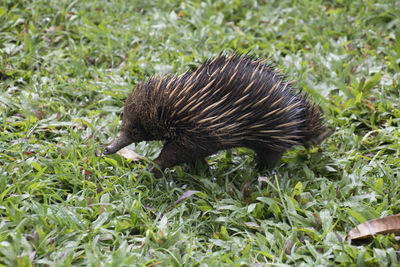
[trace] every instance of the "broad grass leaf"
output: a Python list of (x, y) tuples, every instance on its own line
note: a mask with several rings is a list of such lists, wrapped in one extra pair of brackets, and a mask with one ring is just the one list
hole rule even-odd
[(378, 192), (382, 194), (383, 190), (383, 180), (382, 178), (378, 178), (375, 183), (375, 187)]
[(261, 226), (257, 223), (255, 222), (246, 222), (243, 224), (252, 229), (260, 229)]
[(42, 168), (40, 164), (36, 162), (32, 161), (31, 164), (34, 169), (39, 172), (43, 169)]
[(348, 210), (352, 216), (358, 220), (360, 222), (365, 222), (366, 220), (362, 215), (351, 209), (348, 209)]
[(104, 160), (111, 165), (113, 165), (116, 169), (118, 166), (118, 165), (117, 161), (108, 157), (105, 157)]
[(4, 15), (7, 11), (4, 7), (0, 7), (0, 17)]
[(364, 90), (368, 92), (369, 91), (380, 82), (381, 78), (381, 74), (379, 72), (376, 74), (367, 81), (366, 82), (364, 88)]
[(102, 227), (108, 220), (110, 216), (110, 213), (106, 212), (104, 212), (100, 214), (97, 218), (92, 224), (92, 228), (95, 229)]
[(299, 181), (295, 186), (293, 191), (292, 196), (293, 197), (300, 195), (302, 192), (302, 183)]
[(0, 200), (3, 200), (5, 196), (6, 196), (9, 191), (15, 187), (14, 183), (13, 185), (10, 185), (7, 189), (2, 192), (0, 196)]

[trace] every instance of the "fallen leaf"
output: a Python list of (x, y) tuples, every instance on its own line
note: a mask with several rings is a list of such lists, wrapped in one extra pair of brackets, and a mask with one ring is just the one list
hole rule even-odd
[(184, 200), (188, 198), (199, 191), (193, 190), (189, 190), (185, 192), (184, 192), (178, 200), (174, 202), (175, 207), (177, 205)]
[(373, 235), (382, 234), (389, 234), (393, 233), (397, 236), (400, 236), (400, 214), (396, 214), (398, 215), (391, 216), (370, 220), (360, 224), (349, 232), (346, 239), (353, 241), (368, 241)]
[(285, 251), (287, 255), (291, 255), (291, 251), (293, 246), (293, 241), (289, 239), (287, 239), (286, 242), (286, 246)]
[(84, 259), (86, 257), (83, 255), (81, 255), (76, 257), (72, 260), (75, 262), (81, 259)]
[(242, 187), (242, 189), (244, 200), (247, 204), (251, 204), (252, 202), (252, 194), (251, 181), (249, 181), (245, 183)]
[(24, 25), (24, 33), (27, 34), (29, 33), (29, 29), (28, 24), (25, 20)]
[(125, 148), (123, 148), (116, 153), (118, 154), (126, 159), (134, 161), (138, 161), (139, 160), (144, 159), (144, 157), (138, 154), (132, 150)]
[(103, 189), (100, 183), (98, 183), (96, 191), (98, 195), (100, 193), (104, 190)]
[(47, 114), (43, 111), (41, 110), (35, 110), (34, 112), (38, 119), (41, 120), (45, 118)]
[(79, 173), (85, 176), (91, 176), (92, 174), (93, 173), (89, 170), (83, 169), (81, 166), (79, 169)]
[(34, 110), (33, 113), (35, 113), (36, 117), (40, 120), (44, 119), (46, 116), (46, 112), (39, 110)]

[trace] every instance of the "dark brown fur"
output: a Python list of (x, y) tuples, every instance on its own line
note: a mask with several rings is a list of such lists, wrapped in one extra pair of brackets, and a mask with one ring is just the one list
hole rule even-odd
[(303, 145), (318, 144), (328, 135), (318, 106), (314, 105), (308, 100), (306, 95), (299, 92), (292, 87), (292, 83), (287, 81), (262, 59), (256, 60), (250, 57), (231, 54), (230, 56), (221, 55), (204, 63), (192, 72), (186, 72), (179, 76), (154, 77), (137, 86), (128, 97), (125, 104), (120, 136), (110, 145), (106, 147), (104, 154), (111, 154), (133, 142), (156, 140), (164, 140), (165, 144), (158, 158), (154, 161), (162, 170), (186, 162), (190, 162), (213, 154), (220, 150), (236, 147), (247, 147), (255, 151), (259, 168), (273, 168), (287, 149), (295, 145)]

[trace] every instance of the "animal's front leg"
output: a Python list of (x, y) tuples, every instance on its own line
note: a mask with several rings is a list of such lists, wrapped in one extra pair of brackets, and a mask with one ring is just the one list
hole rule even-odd
[(192, 143), (188, 144), (183, 142), (174, 141), (170, 141), (165, 143), (163, 148), (160, 154), (154, 162), (159, 168), (159, 169), (155, 166), (151, 166), (150, 169), (153, 173), (155, 177), (159, 178), (162, 177), (162, 172), (166, 168), (170, 168), (179, 164), (187, 162), (191, 162), (197, 159), (206, 157), (214, 152), (212, 151), (208, 151), (199, 147)]
[(257, 158), (257, 168), (260, 170), (268, 169), (270, 170), (274, 168), (277, 164), (285, 151), (283, 150), (279, 151), (275, 151), (267, 149), (259, 149), (255, 150)]

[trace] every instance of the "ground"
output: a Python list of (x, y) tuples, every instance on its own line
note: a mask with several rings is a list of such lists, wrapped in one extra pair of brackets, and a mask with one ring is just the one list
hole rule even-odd
[[(351, 245), (346, 238), (347, 232), (363, 221), (400, 213), (400, 100), (400, 1), (243, 1), (229, 0), (203, 1), (108, 1), (104, 0), (92, 1), (17, 1), (5, 0), (0, 2), (0, 115), (0, 264), (10, 266), (115, 266), (132, 265), (155, 266), (249, 266), (253, 264), (320, 266), (387, 266), (399, 264), (400, 246), (393, 235), (379, 236), (360, 246)], [(285, 154), (275, 172), (257, 172), (253, 152), (240, 148), (221, 152), (207, 159), (209, 166), (179, 166), (167, 172), (163, 179), (156, 179), (146, 170), (147, 162), (130, 163), (118, 155), (101, 157), (102, 147), (118, 134), (124, 100), (135, 85), (154, 74), (181, 73), (222, 51), (244, 53), (269, 59), (322, 107), (328, 124), (336, 130), (322, 145), (308, 149), (297, 147)], [(153, 160), (162, 147), (159, 142), (143, 142), (129, 147)]]

